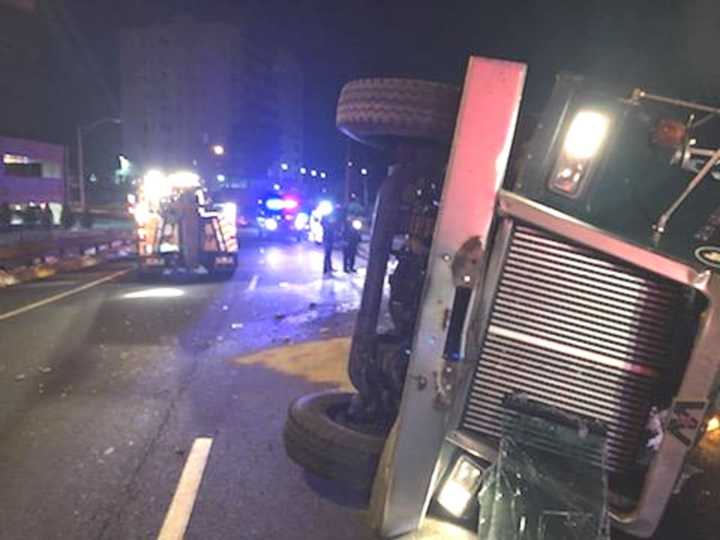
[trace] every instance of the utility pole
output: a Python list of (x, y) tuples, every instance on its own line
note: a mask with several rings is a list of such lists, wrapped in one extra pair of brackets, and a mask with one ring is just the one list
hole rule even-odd
[(84, 154), (82, 132), (82, 126), (77, 126), (77, 156), (78, 162), (77, 171), (78, 177), (79, 199), (81, 211), (84, 213), (86, 209), (86, 193), (85, 186), (84, 163)]

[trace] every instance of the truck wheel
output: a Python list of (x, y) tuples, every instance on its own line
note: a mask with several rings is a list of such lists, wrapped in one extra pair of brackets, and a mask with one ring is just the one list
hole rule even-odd
[(210, 272), (211, 278), (220, 281), (228, 281), (232, 279), (234, 275), (235, 269), (224, 269), (222, 270), (214, 270)]
[(369, 493), (385, 439), (384, 435), (361, 431), (339, 421), (342, 411), (347, 410), (353, 395), (345, 392), (328, 391), (304, 396), (297, 399), (290, 405), (283, 435), (286, 451), (289, 457), (307, 470), (320, 476), (339, 481), (357, 491)]
[(394, 137), (428, 140), (446, 143), (450, 141), (454, 127), (460, 94), (459, 89), (452, 85), (422, 80), (393, 78), (357, 79), (348, 83), (342, 88), (337, 107), (336, 123), (338, 128), (348, 136), (362, 143), (377, 147), (383, 147)]
[(153, 273), (145, 269), (139, 267), (136, 271), (136, 280), (143, 283), (152, 282), (155, 277)]
[(222, 281), (227, 281), (232, 279), (235, 273), (237, 266), (226, 267), (228, 266), (223, 266), (219, 268), (213, 267), (209, 268), (209, 274), (210, 278), (215, 280)]

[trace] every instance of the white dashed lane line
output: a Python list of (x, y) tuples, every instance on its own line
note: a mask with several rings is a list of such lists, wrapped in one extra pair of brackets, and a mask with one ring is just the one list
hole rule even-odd
[(202, 479), (204, 471), (208, 461), (213, 442), (212, 438), (203, 437), (195, 439), (179, 481), (178, 485), (157, 540), (182, 540), (187, 529)]
[(9, 319), (15, 317), (24, 313), (55, 302), (109, 281), (128, 273), (131, 269), (125, 269), (75, 288), (46, 298), (21, 307), (5, 313), (0, 314), (0, 321)]

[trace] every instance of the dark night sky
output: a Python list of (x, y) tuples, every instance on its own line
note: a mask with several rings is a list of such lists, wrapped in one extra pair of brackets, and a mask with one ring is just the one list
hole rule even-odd
[(355, 77), (396, 75), (460, 82), (467, 57), (472, 53), (525, 61), (530, 65), (528, 92), (530, 107), (537, 107), (557, 71), (571, 70), (623, 84), (649, 87), (654, 90), (682, 93), (683, 97), (714, 99), (717, 77), (703, 77), (702, 87), (696, 83), (700, 78), (697, 58), (714, 39), (719, 10), (712, 0), (671, 1), (667, 0), (486, 1), (476, 0), (274, 0), (235, 2), (219, 0), (127, 0), (121, 3), (108, 0), (68, 0), (68, 4), (113, 85), (114, 36), (119, 27), (157, 20), (183, 10), (202, 18), (231, 20), (250, 18), (268, 26), (269, 34), (296, 52), (305, 69), (306, 160), (324, 167), (342, 160), (341, 138), (334, 130), (334, 104), (342, 83)]

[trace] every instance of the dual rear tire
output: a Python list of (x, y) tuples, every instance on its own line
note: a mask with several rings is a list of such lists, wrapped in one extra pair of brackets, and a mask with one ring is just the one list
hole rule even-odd
[(290, 405), (283, 433), (284, 444), (289, 457), (307, 470), (321, 477), (338, 481), (356, 491), (369, 494), (385, 439), (385, 435), (361, 429), (343, 420), (344, 412), (349, 407), (352, 397), (351, 393), (330, 391), (306, 395), (297, 399)]

